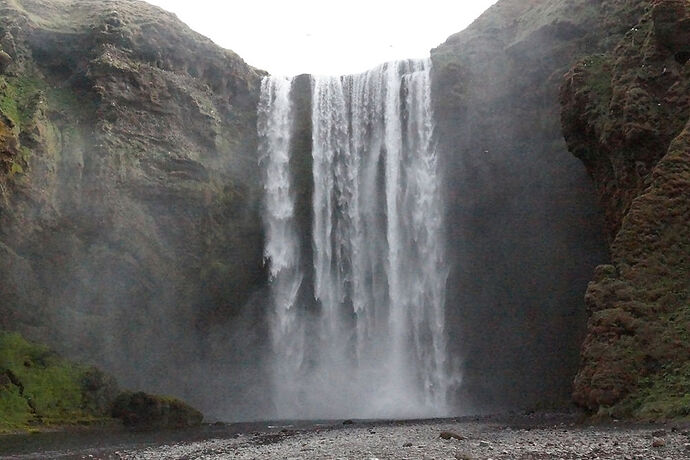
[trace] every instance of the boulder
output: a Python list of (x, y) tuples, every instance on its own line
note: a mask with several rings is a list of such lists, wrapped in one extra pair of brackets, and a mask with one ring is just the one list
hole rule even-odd
[(203, 420), (203, 414), (185, 403), (175, 398), (152, 395), (142, 392), (134, 392), (124, 391), (116, 398), (112, 406), (112, 417), (122, 420), (125, 426), (135, 429), (177, 429), (198, 426)]
[(4, 73), (8, 66), (11, 64), (12, 60), (11, 56), (2, 50), (0, 48), (0, 74)]

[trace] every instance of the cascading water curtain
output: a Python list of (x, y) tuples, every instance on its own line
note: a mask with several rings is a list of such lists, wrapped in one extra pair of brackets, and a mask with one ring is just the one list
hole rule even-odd
[(280, 416), (310, 418), (361, 417), (419, 417), (448, 415), (447, 396), (455, 382), (449, 370), (444, 325), (445, 290), (448, 271), (444, 246), (443, 202), (436, 154), (430, 88), (430, 64), (429, 60), (391, 62), (363, 74), (341, 77), (313, 77), (312, 88), (313, 218), (312, 226), (314, 283), (313, 292), (317, 314), (305, 314), (306, 306), (294, 304), (303, 277), (298, 268), (300, 264), (289, 170), (290, 111), (289, 80), (268, 78), (263, 81), (259, 123), (266, 170), (266, 257), (270, 259), (274, 308), (273, 332), (276, 403)]
[(258, 125), (260, 156), (264, 174), (264, 225), (266, 236), (264, 256), (270, 263), (270, 276), (273, 311), (271, 318), (272, 345), (274, 352), (272, 359), (273, 381), (282, 383), (276, 389), (277, 414), (288, 413), (292, 407), (280, 402), (290, 400), (297, 393), (299, 383), (298, 374), (304, 355), (304, 328), (297, 303), (297, 297), (303, 278), (300, 268), (300, 247), (294, 219), (295, 202), (289, 165), (290, 130), (292, 110), (290, 100), (292, 79), (272, 77), (266, 77), (262, 80), (261, 95), (258, 110)]

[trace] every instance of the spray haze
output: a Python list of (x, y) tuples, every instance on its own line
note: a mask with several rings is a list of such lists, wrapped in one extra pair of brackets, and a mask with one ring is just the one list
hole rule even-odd
[[(293, 80), (268, 76), (263, 80), (259, 119), (266, 175), (265, 220), (267, 227), (266, 257), (272, 262), (274, 395), (278, 416), (290, 418), (376, 417), (414, 417), (448, 415), (447, 395), (452, 386), (444, 326), (445, 287), (447, 270), (444, 258), (443, 215), (431, 110), (429, 61), (403, 61), (386, 64), (363, 74), (340, 77), (311, 77), (311, 109), (313, 177), (312, 214), (307, 230), (312, 236), (313, 264), (303, 269), (313, 270), (313, 286), (302, 285), (299, 243), (289, 160), (293, 111), (289, 94)], [(311, 296), (298, 296), (300, 288), (311, 292)]]

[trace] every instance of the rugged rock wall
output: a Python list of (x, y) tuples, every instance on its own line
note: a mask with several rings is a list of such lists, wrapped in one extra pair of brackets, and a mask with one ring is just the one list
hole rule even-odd
[(690, 223), (690, 40), (690, 3), (686, 0), (651, 1), (650, 9), (625, 35), (612, 52), (590, 56), (582, 60), (568, 73), (561, 92), (564, 131), (570, 150), (584, 163), (594, 180), (598, 195), (606, 214), (606, 231), (611, 243), (611, 265), (599, 266), (585, 296), (590, 322), (582, 354), (582, 366), (575, 382), (575, 399), (581, 405), (604, 414), (629, 415), (651, 418), (690, 415)]
[[(10, 327), (48, 343), (69, 356), (97, 363), (117, 375), (126, 386), (176, 393), (207, 409), (200, 398), (217, 378), (219, 387), (234, 392), (233, 377), (249, 358), (245, 355), (233, 357), (233, 340), (252, 345), (252, 336), (228, 334), (230, 323), (261, 334), (261, 325), (239, 310), (264, 282), (255, 121), (260, 75), (230, 51), (223, 50), (185, 26), (174, 16), (140, 1), (1, 0), (0, 5), (0, 233), (0, 327)], [(212, 374), (204, 362), (214, 362)]]
[(464, 404), (473, 403), (483, 409), (567, 402), (570, 398), (572, 379), (578, 367), (578, 354), (586, 320), (581, 298), (594, 266), (606, 259), (605, 241), (601, 233), (601, 220), (585, 169), (569, 155), (561, 133), (558, 94), (562, 77), (577, 57), (608, 48), (637, 22), (646, 1), (534, 0), (501, 0), (466, 30), (455, 35), (432, 52), (439, 139), (447, 173), (448, 219), (454, 266), (449, 285), (449, 321), (454, 327), (456, 349), (464, 362)]

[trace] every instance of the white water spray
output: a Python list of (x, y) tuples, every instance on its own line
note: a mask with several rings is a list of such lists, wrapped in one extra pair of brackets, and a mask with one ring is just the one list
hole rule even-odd
[(310, 228), (313, 246), (313, 304), (297, 305), (297, 294), (303, 281), (295, 217), (295, 207), (289, 163), (291, 123), (290, 80), (268, 77), (263, 80), (259, 124), (266, 175), (266, 256), (271, 262), (273, 304), (274, 398), (280, 418), (404, 418), (448, 415), (447, 396), (454, 382), (449, 372), (444, 325), (444, 310), (447, 273), (443, 229), (443, 206), (434, 138), (430, 90), (430, 62), (426, 60), (388, 63), (363, 74), (341, 77), (313, 77), (312, 91), (313, 221)]

